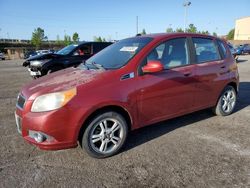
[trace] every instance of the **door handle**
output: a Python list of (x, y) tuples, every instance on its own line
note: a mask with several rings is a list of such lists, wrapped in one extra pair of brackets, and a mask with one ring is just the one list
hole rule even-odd
[(184, 73), (184, 76), (187, 77), (191, 75), (191, 72), (188, 72)]
[(223, 65), (219, 68), (223, 69), (226, 68), (226, 67), (227, 66)]

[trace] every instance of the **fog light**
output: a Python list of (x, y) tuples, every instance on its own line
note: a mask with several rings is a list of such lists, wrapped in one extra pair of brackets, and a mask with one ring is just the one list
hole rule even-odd
[(45, 134), (41, 132), (35, 131), (33, 131), (29, 130), (29, 137), (33, 138), (36, 142), (40, 143), (45, 141), (45, 139), (46, 141), (48, 136)]
[(34, 136), (35, 141), (39, 143), (40, 143), (46, 140), (46, 137), (44, 136), (40, 133), (35, 133)]

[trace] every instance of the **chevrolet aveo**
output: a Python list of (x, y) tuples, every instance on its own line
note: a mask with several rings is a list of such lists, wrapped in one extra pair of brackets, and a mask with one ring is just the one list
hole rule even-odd
[(239, 77), (236, 63), (226, 43), (220, 39), (210, 36), (184, 33), (176, 34), (158, 34), (139, 36), (122, 40), (106, 48), (76, 68), (65, 69), (35, 80), (24, 86), (18, 96), (15, 115), (18, 130), (25, 140), (45, 150), (55, 150), (75, 147), (79, 144), (92, 156), (98, 158), (104, 158), (115, 154), (121, 149), (125, 142), (129, 131), (161, 121), (203, 109), (212, 108), (217, 115), (225, 116), (231, 114), (235, 108), (238, 90)]

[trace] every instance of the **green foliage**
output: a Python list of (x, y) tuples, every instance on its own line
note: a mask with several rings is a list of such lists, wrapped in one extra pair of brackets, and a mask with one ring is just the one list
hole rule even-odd
[[(187, 27), (186, 32), (191, 33), (196, 33), (209, 35), (210, 34), (207, 30), (205, 31), (198, 31), (197, 27), (193, 24), (190, 24), (188, 28)], [(177, 33), (182, 33), (185, 31), (181, 28), (176, 28), (174, 31), (174, 29), (170, 27), (166, 29), (166, 32), (168, 33), (179, 32)], [(218, 36), (217, 35), (214, 31), (213, 34), (214, 36)]]
[(59, 35), (57, 35), (57, 38), (55, 43), (58, 45), (63, 45), (64, 43), (65, 42), (61, 40)]
[(64, 37), (64, 41), (63, 42), (65, 46), (72, 44), (71, 37), (69, 35), (65, 34)]
[(227, 39), (229, 40), (233, 40), (234, 38), (235, 29), (231, 29), (227, 35)]
[(94, 41), (97, 42), (106, 42), (106, 39), (104, 38), (99, 37), (101, 36), (98, 37), (94, 36)]
[(184, 31), (182, 28), (178, 28), (174, 31), (176, 32), (183, 33)]
[(144, 28), (141, 33), (141, 35), (146, 35), (146, 30)]
[(195, 24), (189, 24), (189, 27), (185, 30), (189, 33), (198, 33), (197, 30), (197, 28), (193, 25)]
[(207, 31), (202, 31), (198, 33), (204, 34), (207, 35), (211, 34)]
[(217, 37), (217, 33), (215, 32), (213, 32), (213, 36)]
[(75, 32), (72, 37), (74, 43), (80, 42), (79, 41), (79, 34), (76, 32)]
[(32, 44), (36, 47), (37, 51), (41, 46), (42, 42), (45, 40), (47, 40), (47, 36), (45, 36), (44, 31), (42, 28), (38, 27), (37, 30), (36, 28), (32, 34), (31, 43)]
[(173, 28), (170, 27), (166, 29), (166, 32), (169, 33), (173, 33), (174, 32)]

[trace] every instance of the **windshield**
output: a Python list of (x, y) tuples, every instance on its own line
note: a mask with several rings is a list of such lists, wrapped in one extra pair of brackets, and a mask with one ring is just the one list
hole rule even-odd
[(99, 52), (99, 53), (88, 59), (85, 63), (88, 67), (95, 68), (93, 64), (96, 64), (103, 67), (105, 69), (117, 69), (122, 67), (126, 64), (127, 64), (129, 60), (133, 57), (147, 44), (151, 41), (152, 41), (152, 38), (146, 37), (134, 37), (136, 38), (131, 38), (122, 40), (112, 45), (107, 47), (103, 50)]
[(69, 45), (63, 48), (57, 52), (56, 53), (56, 54), (63, 55), (67, 55), (75, 49), (78, 45), (74, 44), (70, 45)]

